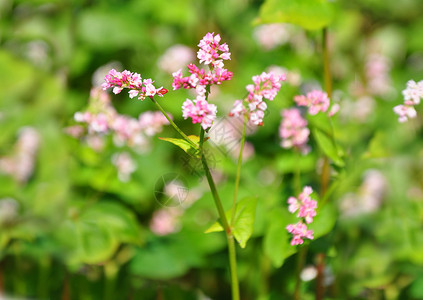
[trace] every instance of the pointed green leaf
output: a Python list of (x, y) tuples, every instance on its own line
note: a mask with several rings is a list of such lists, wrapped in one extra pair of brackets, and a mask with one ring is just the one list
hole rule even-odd
[(295, 216), (291, 214), (285, 209), (276, 209), (271, 212), (269, 217), (270, 223), (264, 236), (263, 244), (264, 252), (270, 259), (275, 267), (277, 268), (281, 267), (285, 259), (291, 255), (297, 252), (297, 247), (290, 245), (291, 234), (286, 230), (286, 226), (291, 222), (295, 222)]
[[(219, 232), (224, 230), (224, 229), (220, 222), (218, 221), (216, 222), (205, 231), (205, 233)], [(231, 211), (231, 210), (225, 213), (228, 218), (231, 215), (227, 213)]]
[[(197, 151), (189, 142), (184, 139), (172, 138), (165, 138), (159, 137), (161, 140), (170, 142), (179, 147), (187, 153), (191, 155), (195, 154)], [(199, 144), (200, 137), (193, 135), (191, 135), (187, 137), (197, 145)]]
[[(239, 201), (236, 205), (236, 210), (233, 231), (234, 236), (242, 248), (245, 248), (247, 242), (251, 235), (253, 231), (253, 227), (255, 218), (255, 214), (257, 203), (257, 198), (253, 197), (246, 197)], [(224, 229), (220, 222), (216, 222), (208, 229), (204, 232), (207, 233), (223, 231)], [(225, 213), (229, 223), (231, 223), (232, 208)]]
[(318, 205), (317, 214), (312, 223), (307, 226), (309, 230), (310, 229), (314, 231), (314, 240), (330, 232), (333, 228), (335, 224), (337, 215), (337, 211), (336, 210), (331, 203), (326, 203), (323, 207), (319, 208), (319, 203)]
[(317, 143), (321, 149), (337, 166), (341, 167), (345, 166), (345, 164), (341, 157), (341, 153), (338, 149), (336, 143), (335, 143), (333, 138), (324, 132), (319, 129), (315, 128), (313, 130), (313, 135), (315, 138)]
[(317, 30), (327, 26), (331, 23), (335, 15), (334, 4), (326, 0), (266, 0), (260, 9), (259, 18), (254, 22), (258, 24), (269, 23), (291, 23), (302, 27), (308, 30)]

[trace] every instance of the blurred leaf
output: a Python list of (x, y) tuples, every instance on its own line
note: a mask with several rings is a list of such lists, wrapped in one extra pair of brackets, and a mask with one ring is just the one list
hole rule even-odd
[(268, 225), (267, 230), (264, 236), (263, 244), (264, 252), (271, 260), (275, 268), (281, 267), (285, 259), (291, 255), (297, 252), (297, 248), (289, 244), (291, 235), (289, 233), (286, 229), (286, 227), (290, 222), (291, 219), (293, 222), (293, 215), (289, 214), (287, 210), (278, 208), (278, 209), (273, 209), (268, 218), (270, 224)]
[(317, 143), (321, 149), (337, 166), (341, 167), (345, 166), (345, 164), (341, 157), (336, 144), (331, 136), (328, 135), (324, 132), (319, 129), (315, 128), (312, 132), (317, 142)]
[(330, 232), (333, 228), (335, 224), (337, 217), (337, 212), (331, 203), (327, 203), (320, 209), (318, 206), (317, 210), (317, 214), (314, 218), (312, 223), (308, 225), (309, 229), (314, 230), (314, 238), (316, 239)]
[[(128, 243), (139, 244), (142, 240), (142, 236), (134, 215), (124, 207), (116, 203), (110, 202), (100, 202), (86, 208), (80, 214), (76, 213), (74, 220), (65, 221), (62, 225), (58, 234), (59, 239), (66, 245), (70, 246), (73, 250), (70, 254), (70, 260), (71, 264), (75, 264), (86, 263), (95, 264), (103, 262), (111, 258), (121, 243)], [(65, 237), (70, 240), (63, 239)]]
[(332, 22), (334, 15), (334, 4), (326, 0), (266, 0), (260, 9), (259, 18), (254, 22), (259, 23), (291, 23), (302, 27), (308, 30), (317, 30), (327, 26)]
[[(234, 236), (242, 248), (245, 248), (247, 242), (251, 235), (253, 231), (253, 227), (255, 218), (255, 214), (257, 203), (257, 197), (246, 197), (239, 201), (236, 205), (234, 218), (235, 218), (233, 229)], [(216, 222), (208, 229), (204, 233), (219, 232), (224, 230), (220, 222)], [(231, 224), (232, 209), (225, 213), (229, 224)]]

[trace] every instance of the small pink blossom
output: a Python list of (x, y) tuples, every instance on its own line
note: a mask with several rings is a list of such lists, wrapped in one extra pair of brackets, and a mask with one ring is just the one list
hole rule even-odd
[(196, 100), (192, 101), (188, 99), (184, 102), (182, 107), (184, 120), (188, 118), (188, 117), (192, 118), (193, 123), (200, 123), (204, 130), (205, 130), (211, 127), (213, 122), (216, 117), (217, 112), (217, 108), (215, 104), (210, 104), (206, 101), (204, 97), (199, 96)]
[(130, 179), (131, 174), (137, 169), (137, 166), (134, 160), (133, 160), (128, 152), (120, 152), (122, 153), (117, 153), (113, 155), (112, 160), (113, 165), (115, 165), (118, 171), (118, 177), (120, 181), (124, 182), (128, 182)]
[(308, 111), (311, 115), (315, 115), (320, 112), (325, 112), (329, 109), (330, 101), (327, 94), (326, 93), (319, 90), (314, 90), (310, 92), (305, 96), (303, 95), (299, 95), (294, 97), (294, 101), (300, 106), (307, 106), (309, 110)]
[(291, 245), (297, 245), (303, 243), (303, 238), (313, 239), (313, 230), (307, 230), (307, 225), (303, 223), (303, 220), (308, 224), (312, 223), (313, 219), (316, 215), (317, 201), (313, 200), (310, 196), (313, 191), (311, 187), (305, 186), (302, 192), (298, 197), (298, 199), (294, 197), (289, 197), (287, 201), (289, 205), (288, 209), (290, 213), (294, 213), (298, 211), (297, 217), (302, 219), (296, 224), (289, 224), (286, 228), (289, 232), (293, 234), (293, 238), (291, 241)]
[(147, 97), (152, 97), (156, 95), (161, 97), (168, 92), (162, 87), (156, 89), (153, 84), (155, 82), (150, 79), (142, 79), (141, 75), (137, 73), (133, 73), (129, 71), (125, 70), (122, 72), (118, 72), (113, 68), (105, 77), (105, 81), (102, 85), (103, 90), (113, 87), (113, 93), (118, 94), (125, 88), (129, 88), (129, 96), (132, 98), (138, 96), (138, 99), (143, 100)]
[(252, 78), (254, 84), (250, 84), (245, 87), (248, 92), (248, 96), (244, 100), (248, 107), (248, 109), (245, 107), (242, 100), (236, 100), (232, 109), (229, 114), (229, 116), (234, 116), (238, 117), (242, 114), (248, 114), (249, 123), (255, 125), (263, 126), (263, 120), (267, 106), (263, 99), (266, 99), (272, 101), (276, 96), (281, 87), (281, 81), (287, 80), (284, 74), (278, 75), (271, 72), (267, 73), (263, 72), (262, 74), (254, 76)]
[(311, 199), (310, 194), (313, 192), (311, 187), (306, 186), (300, 194), (297, 199), (294, 197), (289, 197), (288, 202), (289, 206), (288, 211), (294, 214), (298, 209), (298, 213), (297, 217), (305, 219), (306, 223), (311, 223), (316, 215), (317, 202)]
[(225, 43), (220, 45), (221, 38), (219, 34), (214, 35), (214, 33), (207, 33), (203, 38), (198, 45), (200, 48), (197, 54), (200, 63), (205, 63), (206, 65), (210, 64), (214, 67), (223, 68), (223, 60), (229, 60), (230, 58), (229, 46)]
[(423, 98), (423, 80), (417, 83), (413, 80), (409, 80), (407, 83), (407, 88), (402, 91), (402, 92), (404, 99), (404, 103), (407, 105), (418, 105), (420, 102), (421, 98)]
[(299, 150), (302, 154), (306, 154), (310, 151), (310, 147), (307, 144), (310, 132), (310, 131), (307, 127), (308, 123), (301, 115), (300, 110), (296, 108), (292, 108), (290, 109), (286, 109), (281, 112), (282, 120), (279, 129), (279, 134), (282, 140), (280, 146), (287, 149), (291, 148), (295, 148)]
[(290, 224), (285, 228), (287, 229), (289, 233), (293, 234), (293, 237), (291, 241), (291, 245), (293, 246), (301, 244), (303, 244), (304, 240), (303, 241), (304, 238), (311, 239), (309, 240), (314, 239), (313, 232), (312, 230), (307, 230), (307, 225), (301, 222), (301, 221), (295, 224)]
[(398, 105), (394, 107), (393, 110), (397, 115), (399, 115), (398, 121), (401, 123), (407, 122), (409, 118), (415, 118), (417, 115), (416, 111), (413, 106), (407, 105)]

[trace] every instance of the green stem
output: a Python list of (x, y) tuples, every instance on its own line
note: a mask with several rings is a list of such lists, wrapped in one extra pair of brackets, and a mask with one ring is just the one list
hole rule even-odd
[(239, 289), (239, 285), (237, 273), (236, 251), (234, 238), (231, 227), (228, 222), (224, 211), (223, 206), (217, 191), (216, 186), (210, 172), (203, 150), (204, 136), (205, 132), (203, 128), (201, 128), (199, 149), (200, 149), (202, 163), (209, 186), (221, 221), (226, 234), (228, 245), (228, 250), (230, 267), (231, 277), (232, 300), (240, 300)]
[(328, 45), (328, 39), (327, 28), (324, 28), (322, 34), (322, 45), (323, 59), (324, 77), (324, 81), (326, 93), (327, 93), (329, 98), (333, 97), (332, 96), (332, 78), (330, 68), (329, 52)]
[(307, 250), (307, 246), (302, 246), (299, 251), (297, 261), (296, 278), (296, 282), (294, 294), (294, 299), (297, 300), (301, 300), (301, 277), (300, 277), (302, 269), (303, 269), (305, 261)]
[(238, 159), (237, 169), (235, 183), (234, 195), (232, 207), (231, 226), (234, 226), (235, 215), (236, 207), (237, 196), (239, 187), (240, 176), (242, 163), (244, 144), (245, 146), (246, 128), (247, 120), (247, 116), (245, 116), (243, 125), (242, 138), (240, 147), (240, 151)]
[(163, 114), (169, 122), (180, 135), (189, 143), (196, 149), (198, 148), (198, 145), (197, 145), (190, 139), (186, 135), (173, 121), (161, 106), (157, 101), (155, 101), (153, 97), (150, 97), (151, 100), (156, 106)]
[[(324, 81), (326, 93), (330, 99), (332, 95), (332, 78), (330, 69), (330, 65), (328, 43), (328, 39), (327, 28), (324, 28), (322, 32), (322, 41), (323, 63)], [(324, 260), (325, 258), (325, 254), (321, 253), (317, 255), (317, 267), (316, 290), (316, 300), (322, 300), (324, 296), (325, 290), (323, 283), (324, 272), (325, 264)], [(328, 157), (325, 156), (324, 159), (321, 174), (321, 198), (323, 199), (328, 190), (330, 179), (330, 166)]]

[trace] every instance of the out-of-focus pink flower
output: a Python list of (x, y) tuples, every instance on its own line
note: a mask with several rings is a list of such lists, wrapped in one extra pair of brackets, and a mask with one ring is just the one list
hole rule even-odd
[(404, 99), (404, 103), (407, 105), (416, 105), (420, 103), (421, 98), (423, 98), (423, 80), (417, 83), (413, 80), (409, 80), (407, 83), (407, 87), (402, 92)]
[(158, 64), (160, 69), (168, 73), (172, 74), (176, 70), (183, 68), (187, 64), (194, 59), (194, 53), (192, 49), (186, 46), (177, 44), (173, 46), (166, 50), (164, 54), (160, 58)]
[[(284, 74), (278, 75), (271, 72), (267, 73), (263, 72), (262, 74), (254, 76), (252, 78), (254, 84), (250, 84), (245, 87), (248, 92), (248, 96), (244, 100), (236, 100), (234, 104), (233, 108), (229, 114), (229, 116), (233, 116), (238, 117), (244, 114), (248, 114), (249, 124), (263, 126), (263, 120), (267, 106), (263, 99), (273, 101), (281, 87), (281, 81), (287, 80)], [(248, 106), (244, 107), (244, 102)]]
[(370, 94), (378, 96), (383, 96), (390, 93), (392, 90), (392, 81), (390, 77), (391, 66), (391, 62), (389, 58), (381, 54), (371, 53), (367, 58), (365, 66), (365, 73), (367, 81), (367, 90)]
[(170, 207), (161, 209), (154, 212), (153, 216), (150, 222), (150, 226), (151, 231), (158, 235), (163, 236), (179, 231), (181, 227), (180, 221), (180, 217), (183, 213), (183, 210), (179, 207)]
[(302, 117), (299, 109), (295, 108), (290, 109), (286, 109), (281, 112), (282, 120), (279, 129), (279, 134), (282, 140), (281, 143), (281, 147), (288, 149), (291, 148), (295, 148), (299, 150), (302, 154), (306, 154), (311, 150), (307, 143), (310, 131), (307, 127), (307, 121)]
[(198, 96), (196, 100), (192, 101), (188, 99), (184, 102), (182, 107), (184, 120), (188, 118), (188, 117), (192, 118), (193, 123), (200, 123), (204, 130), (205, 130), (211, 127), (213, 122), (216, 117), (217, 112), (217, 108), (215, 104), (210, 104), (204, 99), (206, 97)]
[(303, 223), (301, 221), (295, 224), (289, 224), (286, 228), (293, 236), (291, 243), (292, 246), (303, 244), (304, 240), (303, 239), (305, 238), (310, 239), (314, 239), (313, 232), (312, 230), (307, 230), (307, 225)]
[(415, 118), (417, 115), (416, 111), (412, 105), (398, 105), (393, 108), (394, 113), (395, 113), (399, 116), (398, 121), (401, 123), (407, 122), (409, 118)]
[(267, 24), (261, 25), (256, 27), (254, 31), (254, 37), (257, 42), (266, 50), (270, 50), (280, 45), (282, 45), (288, 42), (291, 36), (290, 29), (291, 31), (291, 26), (288, 24), (274, 23), (276, 24)]
[(136, 164), (128, 152), (120, 152), (122, 153), (117, 153), (113, 155), (112, 160), (113, 165), (115, 165), (118, 171), (118, 177), (120, 181), (125, 182), (129, 181), (131, 175), (137, 168)]
[(40, 136), (37, 130), (31, 127), (24, 127), (20, 129), (18, 140), (14, 148), (12, 156), (0, 157), (0, 172), (8, 174), (15, 178), (18, 182), (23, 183), (27, 182), (32, 174), (34, 169), (36, 153), (38, 152), (40, 141)]
[(291, 197), (288, 199), (289, 209), (288, 207), (289, 212), (294, 213), (298, 210), (298, 214), (297, 217), (304, 218), (307, 224), (311, 223), (316, 215), (317, 202), (311, 199), (310, 194), (313, 192), (311, 187), (307, 186), (303, 188), (303, 192), (299, 196), (297, 200), (295, 197)]
[(144, 131), (147, 136), (152, 136), (162, 131), (163, 126), (165, 125), (169, 125), (169, 122), (164, 115), (160, 112), (154, 112), (148, 111), (139, 115), (138, 120), (139, 118), (140, 129)]
[(125, 69), (123, 72), (118, 72), (113, 68), (105, 77), (105, 81), (102, 85), (103, 90), (113, 87), (113, 93), (118, 94), (125, 88), (129, 89), (129, 95), (131, 98), (138, 97), (138, 99), (143, 100), (147, 97), (152, 97), (156, 95), (161, 97), (168, 92), (164, 87), (157, 88), (152, 84), (155, 82), (150, 79), (142, 79), (141, 75), (137, 73), (133, 73)]
[(410, 118), (415, 118), (417, 114), (414, 106), (419, 104), (421, 99), (423, 96), (423, 79), (417, 83), (413, 80), (409, 80), (407, 83), (407, 87), (402, 92), (404, 99), (404, 105), (398, 105), (393, 108), (394, 113), (400, 116), (399, 117), (398, 121), (402, 123), (407, 121)]
[[(95, 88), (92, 90), (87, 111), (75, 113), (74, 118), (77, 122), (87, 124), (88, 131), (87, 142), (95, 139), (96, 143), (89, 145), (94, 149), (101, 150), (102, 147), (98, 147), (97, 140), (107, 134), (112, 134), (115, 145), (120, 147), (126, 145), (134, 148), (138, 151), (144, 152), (148, 147), (148, 141), (147, 137), (151, 136), (161, 131), (163, 126), (169, 124), (167, 119), (159, 112), (154, 112), (148, 111), (140, 114), (138, 119), (128, 116), (119, 114), (114, 108), (107, 94), (100, 89)], [(150, 85), (149, 81), (146, 81), (146, 85)]]
[(304, 106), (308, 107), (308, 111), (311, 115), (315, 115), (321, 111), (321, 112), (325, 112), (329, 109), (330, 101), (327, 94), (326, 93), (319, 90), (314, 90), (310, 92), (305, 96), (303, 95), (299, 95), (294, 97), (294, 101), (300, 106)]
[(363, 182), (358, 189), (358, 191), (349, 193), (342, 197), (339, 208), (341, 212), (341, 216), (347, 218), (375, 212), (379, 210), (382, 203), (383, 199), (386, 194), (389, 187), (386, 177), (381, 171), (374, 169), (370, 169), (365, 172), (363, 178)]
[[(303, 219), (308, 224), (312, 223), (313, 219), (316, 215), (317, 201), (313, 200), (310, 196), (313, 191), (311, 187), (305, 186), (302, 192), (298, 197), (298, 199), (294, 197), (289, 197), (287, 203), (288, 201), (289, 206), (288, 208), (289, 212), (294, 213), (298, 211), (297, 217)], [(291, 245), (297, 245), (303, 243), (303, 238), (313, 239), (313, 230), (307, 230), (307, 226), (303, 222), (301, 219), (297, 224), (291, 224), (286, 227), (287, 230), (294, 235), (291, 241)]]

